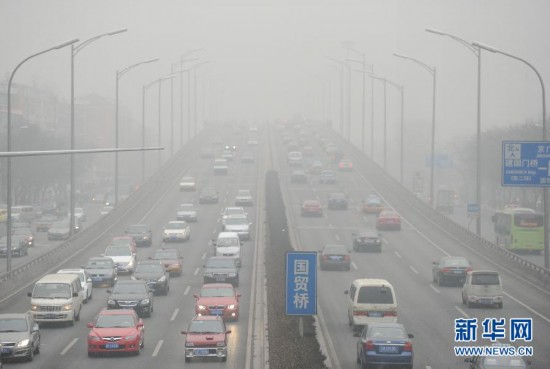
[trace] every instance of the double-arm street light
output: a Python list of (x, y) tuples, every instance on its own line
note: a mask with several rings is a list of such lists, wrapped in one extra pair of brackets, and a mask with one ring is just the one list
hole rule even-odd
[[(68, 41), (44, 50), (31, 55), (24, 59), (15, 67), (10, 76), (7, 89), (7, 129), (6, 127), (7, 151), (11, 152), (11, 87), (14, 76), (17, 71), (24, 63), (33, 58), (53, 50), (57, 50), (73, 44), (79, 41), (79, 39), (73, 39)], [(7, 251), (7, 272), (11, 272), (11, 262), (12, 220), (12, 191), (11, 168), (11, 157), (7, 157), (7, 196), (6, 194), (7, 201)]]
[[(140, 65), (157, 61), (160, 59), (158, 58), (154, 58), (148, 60), (142, 61), (131, 65), (121, 70), (116, 70), (116, 88), (115, 111), (115, 148), (119, 148), (119, 81), (121, 77), (131, 70), (135, 68)], [(119, 173), (119, 159), (118, 152), (115, 152), (115, 205), (118, 205)]]
[[(70, 149), (75, 150), (75, 135), (74, 102), (74, 61), (77, 54), (85, 47), (105, 36), (110, 36), (125, 32), (128, 30), (126, 28), (117, 30), (101, 34), (84, 41), (77, 45), (71, 43), (71, 115), (70, 138)], [(70, 154), (70, 202), (69, 200), (70, 236), (74, 233), (75, 216), (74, 212), (75, 206), (75, 171), (74, 154)]]
[(476, 136), (476, 159), (475, 200), (480, 212), (476, 218), (476, 234), (481, 236), (481, 117), (480, 113), (481, 105), (481, 56), (480, 47), (472, 45), (471, 43), (457, 36), (441, 31), (429, 28), (427, 28), (426, 31), (437, 35), (446, 36), (456, 41), (467, 48), (469, 50), (476, 56), (477, 60), (477, 113)]
[(193, 135), (197, 135), (197, 69), (201, 66), (206, 64), (210, 62), (208, 61), (204, 61), (197, 64), (196, 64), (190, 68), (193, 72), (194, 80), (193, 84), (194, 86), (194, 94), (193, 92), (194, 98), (193, 119)]
[[(546, 124), (546, 101), (545, 86), (542, 78), (539, 72), (532, 64), (521, 58), (499, 50), (493, 47), (476, 42), (472, 42), (472, 46), (479, 48), (479, 52), (482, 49), (490, 52), (500, 54), (519, 61), (525, 64), (533, 70), (537, 76), (541, 84), (542, 100), (542, 119), (543, 141), (548, 141), (548, 136)], [(545, 223), (544, 228), (545, 229), (544, 240), (545, 268), (550, 268), (550, 253), (548, 231), (548, 221), (550, 213), (548, 199), (548, 192), (547, 188), (543, 188), (543, 196), (544, 218)]]
[(433, 87), (432, 110), (432, 116), (431, 139), (430, 168), (430, 180), (429, 199), (429, 203), (432, 207), (434, 203), (434, 181), (435, 141), (435, 118), (436, 96), (436, 67), (434, 66), (432, 67), (417, 59), (399, 54), (394, 53), (393, 55), (400, 58), (412, 61), (419, 65), (426, 70), (432, 75), (433, 79)]

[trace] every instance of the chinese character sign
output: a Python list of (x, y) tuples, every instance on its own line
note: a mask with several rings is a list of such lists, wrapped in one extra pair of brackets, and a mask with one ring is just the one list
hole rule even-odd
[[(485, 318), (480, 326), (482, 330), (481, 338), (495, 342), (509, 338), (511, 342), (520, 341), (527, 342), (531, 342), (533, 338), (532, 318), (510, 318), (507, 326), (505, 318)], [(469, 319), (455, 319), (454, 330), (455, 342), (477, 342), (478, 318), (471, 318)]]
[(317, 253), (313, 252), (289, 252), (286, 256), (286, 311), (287, 315), (316, 315), (316, 302), (317, 262), (316, 264)]
[(550, 142), (540, 141), (503, 141), (502, 146), (502, 186), (509, 186), (544, 187), (550, 186)]

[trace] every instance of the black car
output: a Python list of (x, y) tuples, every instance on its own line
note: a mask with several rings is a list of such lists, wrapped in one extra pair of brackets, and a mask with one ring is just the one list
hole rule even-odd
[(468, 369), (495, 369), (502, 368), (525, 369), (531, 366), (531, 360), (525, 360), (521, 357), (511, 356), (513, 357), (499, 356), (476, 356), (474, 357), (464, 359), (465, 362), (469, 363)]
[(239, 284), (239, 269), (234, 258), (222, 256), (214, 256), (209, 258), (204, 266), (203, 279), (203, 283), (231, 283), (237, 288)]
[(432, 274), (433, 282), (441, 286), (447, 283), (450, 284), (457, 284), (461, 286), (463, 285), (466, 279), (467, 272), (473, 270), (469, 262), (465, 257), (449, 256), (444, 256), (439, 259), (439, 261), (433, 261)]
[(0, 335), (1, 361), (9, 359), (18, 359), (23, 358), (29, 361), (33, 361), (34, 355), (40, 353), (40, 332), (38, 324), (34, 321), (30, 313), (12, 313), (0, 314)]
[(364, 229), (356, 232), (352, 234), (353, 238), (353, 250), (358, 251), (374, 251), (381, 252), (382, 246), (382, 240), (379, 233), (375, 230), (368, 229)]
[(130, 236), (135, 240), (136, 246), (140, 247), (141, 246), (145, 246), (150, 247), (152, 244), (152, 232), (147, 225), (143, 224), (135, 224), (129, 226), (127, 230), (125, 231), (126, 235)]
[(117, 269), (116, 265), (112, 259), (108, 257), (91, 257), (87, 262), (82, 268), (86, 270), (91, 278), (93, 286), (98, 286), (107, 284), (113, 287), (117, 280)]
[(110, 295), (107, 301), (107, 309), (134, 309), (139, 316), (150, 317), (154, 309), (153, 304), (153, 293), (144, 280), (119, 280), (114, 286), (112, 290), (107, 290)]
[(346, 195), (343, 193), (331, 193), (328, 197), (328, 209), (331, 210), (347, 210), (348, 208), (348, 201)]
[(318, 255), (320, 268), (321, 270), (332, 269), (339, 269), (350, 270), (351, 264), (351, 260), (350, 253), (344, 245), (338, 245), (332, 244), (330, 245), (325, 245)]
[(199, 196), (199, 202), (200, 204), (207, 203), (218, 203), (219, 201), (218, 191), (217, 191), (213, 188), (209, 187), (205, 187), (200, 191)]
[(161, 260), (144, 260), (138, 262), (135, 268), (132, 276), (132, 280), (144, 280), (152, 291), (166, 295), (168, 294), (170, 288), (169, 284), (170, 278), (169, 274)]

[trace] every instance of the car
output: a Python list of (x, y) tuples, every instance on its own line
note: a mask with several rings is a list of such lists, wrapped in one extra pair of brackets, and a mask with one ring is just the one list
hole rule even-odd
[(413, 365), (414, 355), (412, 341), (413, 335), (407, 333), (403, 325), (399, 323), (368, 323), (361, 333), (355, 333), (354, 336), (358, 338), (356, 346), (356, 350), (357, 354), (356, 359), (361, 368), (369, 368), (375, 366), (389, 365), (412, 369)]
[(378, 195), (372, 194), (367, 196), (367, 198), (362, 201), (362, 210), (364, 213), (373, 214), (379, 214), (384, 208), (382, 202), (382, 201)]
[(398, 309), (396, 296), (394, 288), (391, 283), (384, 279), (363, 278), (353, 280), (349, 289), (343, 292), (347, 297), (347, 305), (348, 325), (355, 331), (359, 328), (369, 323), (388, 322), (393, 323), (397, 322)]
[(334, 269), (339, 269), (350, 270), (351, 264), (351, 259), (349, 250), (344, 245), (340, 245), (328, 244), (323, 247), (318, 253), (319, 265), (321, 270)]
[(309, 173), (312, 174), (321, 174), (321, 173), (323, 170), (323, 166), (322, 162), (318, 160), (313, 160), (309, 168)]
[(489, 306), (495, 306), (501, 310), (503, 306), (503, 293), (502, 283), (498, 272), (489, 270), (478, 270), (467, 272), (466, 279), (463, 286), (462, 293), (462, 303), (472, 308), (474, 305)]
[(228, 216), (225, 218), (222, 226), (222, 230), (228, 232), (236, 232), (241, 240), (250, 240), (250, 228), (251, 224), (249, 221), (247, 216), (243, 214), (234, 214)]
[(198, 219), (198, 212), (194, 205), (190, 203), (183, 203), (185, 204), (180, 204), (176, 214), (176, 219), (188, 222), (196, 222)]
[(373, 229), (362, 229), (352, 233), (353, 241), (353, 251), (373, 251), (382, 252), (382, 240), (379, 233)]
[(159, 260), (142, 260), (137, 263), (132, 276), (131, 279), (136, 280), (144, 280), (152, 291), (166, 295), (167, 295), (170, 289), (170, 277), (169, 273), (166, 269), (163, 262)]
[(122, 236), (114, 236), (111, 241), (109, 245), (110, 246), (117, 246), (122, 245), (130, 247), (130, 248), (135, 255), (137, 252), (137, 244), (134, 239), (133, 237), (126, 235)]
[(228, 163), (227, 159), (223, 158), (215, 158), (212, 164), (212, 169), (215, 175), (227, 175), (228, 173)]
[(221, 159), (222, 158), (228, 161), (233, 161), (234, 155), (232, 151), (230, 150), (224, 150), (221, 155)]
[(163, 228), (162, 238), (163, 242), (184, 242), (190, 240), (190, 234), (191, 230), (188, 224), (184, 221), (171, 221)]
[(227, 345), (228, 341), (227, 336), (232, 331), (227, 329), (221, 317), (217, 316), (194, 316), (191, 320), (186, 330), (180, 332), (186, 336), (185, 343), (185, 362), (189, 363), (194, 357), (205, 357), (218, 358), (224, 362), (227, 360)]
[(18, 359), (22, 358), (32, 362), (34, 355), (40, 353), (41, 337), (39, 326), (34, 320), (29, 312), (23, 313), (6, 313), (0, 314), (0, 335), (1, 361), (12, 359)]
[(137, 247), (145, 246), (149, 248), (152, 244), (152, 232), (150, 228), (145, 224), (133, 224), (128, 227), (125, 232), (126, 236), (132, 237)]
[(317, 200), (304, 200), (301, 206), (301, 216), (313, 216), (322, 217), (323, 215), (323, 211), (321, 203)]
[(16, 229), (12, 229), (12, 235), (17, 236), (21, 236), (26, 243), (28, 247), (33, 247), (34, 245), (34, 236), (31, 228), (14, 228)]
[(239, 287), (239, 269), (234, 258), (221, 256), (213, 256), (209, 258), (204, 266), (203, 277), (203, 283), (231, 283), (234, 287)]
[(313, 147), (309, 145), (307, 145), (303, 147), (302, 152), (304, 156), (309, 156), (313, 155)]
[(105, 216), (111, 212), (114, 208), (114, 206), (112, 205), (105, 205), (100, 211), (100, 216)]
[(117, 273), (126, 273), (131, 274), (134, 269), (136, 261), (136, 255), (133, 251), (129, 245), (114, 245), (110, 246), (107, 246), (102, 256), (108, 257), (112, 259), (116, 265)]
[(52, 214), (44, 214), (37, 220), (35, 222), (36, 231), (39, 232), (47, 232), (52, 224), (58, 221), (58, 217)]
[(396, 212), (391, 210), (384, 210), (379, 213), (376, 222), (376, 228), (379, 230), (401, 230), (401, 219), (400, 215)]
[(351, 160), (347, 159), (343, 159), (339, 161), (338, 166), (338, 170), (341, 171), (352, 171), (353, 169), (353, 164)]
[(174, 248), (163, 248), (155, 250), (155, 251), (153, 256), (148, 259), (161, 261), (164, 265), (166, 270), (170, 275), (174, 275), (181, 276), (182, 272), (182, 263), (181, 261), (183, 258), (179, 253), (178, 249)]
[(243, 207), (237, 206), (232, 206), (228, 207), (225, 207), (223, 211), (221, 212), (222, 224), (222, 229), (224, 224), (227, 217), (228, 217), (232, 215), (240, 215), (247, 216), (247, 214), (244, 209)]
[(320, 173), (319, 178), (319, 183), (322, 184), (335, 184), (337, 181), (337, 177), (335, 172), (331, 170), (324, 170)]
[(239, 235), (235, 232), (224, 231), (219, 233), (216, 239), (211, 240), (214, 247), (214, 256), (223, 256), (235, 258), (237, 266), (241, 266), (241, 243)]
[(224, 149), (227, 151), (232, 152), (238, 151), (237, 150), (237, 145), (233, 144), (227, 144), (229, 145), (225, 145)]
[(239, 321), (239, 300), (241, 294), (237, 293), (233, 285), (228, 283), (209, 283), (203, 285), (198, 293), (194, 294), (195, 300), (195, 314), (198, 316), (206, 316), (211, 315), (216, 316), (220, 316), (225, 320)]
[(115, 262), (109, 257), (91, 257), (82, 268), (86, 270), (91, 278), (93, 286), (107, 285), (114, 286), (118, 278), (117, 268)]
[(88, 356), (92, 357), (107, 353), (132, 353), (138, 356), (144, 346), (145, 330), (144, 324), (142, 320), (135, 311), (127, 309), (113, 310), (103, 309), (95, 318), (93, 322), (88, 323), (87, 326), (90, 330), (87, 337), (87, 342)]
[[(19, 257), (28, 255), (28, 244), (26, 240), (25, 236), (17, 235), (12, 235), (11, 240), (11, 249), (10, 254), (13, 256), (17, 255)], [(7, 257), (8, 252), (7, 241), (7, 236), (3, 236), (0, 240), (0, 257)]]
[(154, 309), (154, 305), (153, 294), (144, 280), (118, 280), (115, 284), (112, 290), (107, 290), (110, 295), (107, 300), (107, 309), (134, 309), (139, 316), (150, 317)]
[[(85, 211), (82, 207), (75, 207), (75, 211), (74, 216), (81, 222), (85, 222), (87, 219), (87, 215)], [(67, 214), (67, 217), (70, 217), (70, 210)]]
[(329, 210), (347, 210), (348, 208), (348, 201), (346, 196), (344, 193), (336, 192), (335, 193), (331, 193), (328, 197), (328, 199), (327, 206)]
[(301, 166), (303, 163), (303, 156), (301, 152), (299, 151), (290, 151), (287, 156), (287, 163), (291, 166)]
[(259, 139), (255, 138), (252, 137), (247, 140), (247, 145), (250, 146), (257, 146), (258, 144), (258, 140)]
[(196, 190), (196, 183), (194, 178), (189, 176), (182, 177), (179, 183), (179, 190), (182, 191), (192, 191)]
[(294, 170), (291, 175), (290, 179), (290, 183), (304, 184), (309, 182), (309, 180), (307, 174), (302, 170)]
[(205, 187), (200, 191), (199, 196), (199, 204), (212, 203), (218, 203), (219, 201), (218, 191), (211, 187)]
[(442, 256), (439, 260), (432, 263), (432, 276), (433, 282), (441, 286), (445, 284), (459, 284), (461, 287), (464, 283), (468, 272), (473, 270), (467, 258), (458, 256)]
[(76, 274), (79, 278), (81, 284), (83, 297), (82, 299), (83, 303), (86, 303), (93, 298), (93, 283), (92, 279), (85, 268), (74, 268), (70, 269), (62, 269), (57, 271), (58, 274)]
[[(468, 369), (525, 369), (532, 364), (530, 360), (525, 360), (521, 357), (515, 356), (510, 357), (504, 356), (475, 356), (473, 357), (464, 359), (465, 362), (469, 363)], [(501, 344), (500, 347), (511, 346), (509, 345)], [(492, 346), (497, 346), (496, 344)]]
[[(67, 240), (70, 236), (70, 228), (69, 219), (65, 219), (51, 224), (50, 228), (48, 230), (48, 240)], [(75, 223), (77, 222), (75, 218)]]
[(246, 189), (240, 189), (242, 190), (238, 190), (235, 199), (235, 206), (252, 206), (253, 204), (253, 198), (250, 190)]
[(241, 163), (250, 164), (255, 162), (255, 155), (249, 152), (245, 152), (241, 154)]

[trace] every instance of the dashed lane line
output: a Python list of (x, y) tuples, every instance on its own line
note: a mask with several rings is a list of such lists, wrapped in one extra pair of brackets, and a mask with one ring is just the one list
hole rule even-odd
[(461, 315), (462, 314), (465, 318), (470, 318), (470, 317), (464, 310), (457, 306), (455, 306), (455, 309), (459, 311)]
[(170, 321), (174, 321), (176, 317), (179, 312), (179, 308), (176, 308), (173, 313), (170, 319)]
[(191, 288), (191, 287), (192, 286), (188, 285), (184, 292), (184, 295), (187, 295), (189, 292)]
[(429, 284), (430, 288), (432, 288), (432, 291), (433, 289), (436, 293), (440, 294), (441, 293), (439, 289), (438, 289), (434, 286), (431, 284)]
[(62, 350), (64, 351), (61, 351), (60, 355), (64, 355), (70, 350), (72, 346), (74, 346), (79, 339), (80, 338), (75, 338)]
[(157, 356), (164, 341), (163, 340), (159, 340), (152, 354), (153, 357), (156, 357)]

